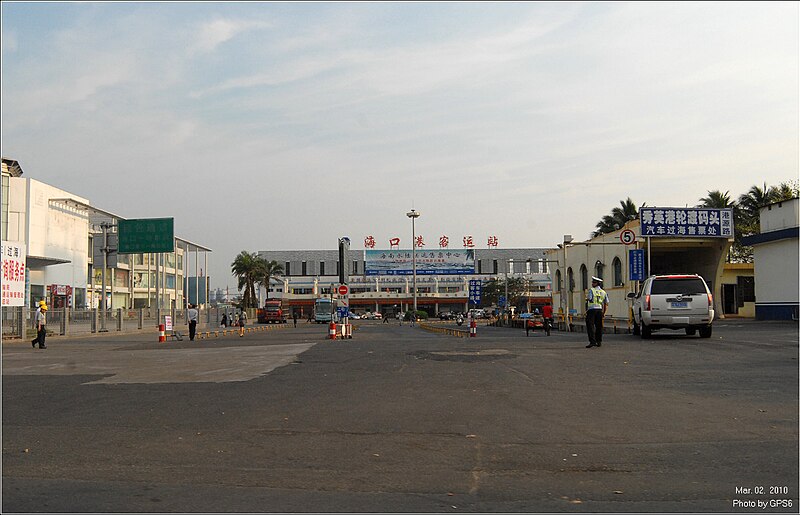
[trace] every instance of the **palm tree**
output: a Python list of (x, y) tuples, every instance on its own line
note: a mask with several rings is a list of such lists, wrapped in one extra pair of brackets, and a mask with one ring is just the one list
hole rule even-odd
[(258, 265), (256, 282), (261, 286), (263, 286), (266, 290), (266, 297), (269, 301), (269, 293), (270, 279), (284, 274), (284, 267), (274, 260), (268, 261), (262, 258), (258, 258)]
[(774, 187), (768, 187), (765, 181), (762, 188), (756, 185), (752, 186), (748, 192), (740, 196), (738, 201), (741, 211), (741, 222), (742, 234), (747, 235), (758, 234), (760, 231), (759, 222), (760, 216), (759, 212), (762, 207), (771, 203), (776, 195), (776, 191)]
[(638, 218), (638, 208), (629, 196), (626, 200), (620, 202), (620, 207), (613, 208), (610, 215), (605, 215), (597, 224), (593, 236), (595, 237), (601, 234), (609, 233), (619, 229), (625, 225), (629, 221)]
[(779, 186), (774, 188), (773, 202), (778, 202), (800, 197), (800, 189), (797, 181), (782, 182)]
[(734, 233), (734, 241), (732, 246), (728, 255), (728, 261), (733, 262), (748, 262), (752, 261), (752, 247), (742, 245), (743, 229), (746, 225), (742, 216), (742, 211), (738, 204), (730, 198), (729, 191), (723, 193), (718, 190), (708, 191), (708, 196), (701, 198), (698, 207), (715, 208), (732, 208), (733, 213)]
[(701, 198), (698, 207), (717, 208), (725, 208), (732, 207), (736, 204), (731, 199), (728, 191), (722, 193), (718, 190), (708, 191), (708, 196)]
[(259, 268), (258, 259), (257, 254), (243, 250), (236, 257), (231, 266), (231, 273), (238, 278), (238, 290), (245, 289), (242, 298), (242, 308), (248, 308), (257, 307), (257, 303), (255, 293), (255, 285)]

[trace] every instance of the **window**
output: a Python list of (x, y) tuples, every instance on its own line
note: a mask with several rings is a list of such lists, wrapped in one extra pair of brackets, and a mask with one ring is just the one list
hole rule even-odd
[(567, 276), (568, 288), (570, 292), (574, 291), (575, 285), (574, 277), (572, 268), (570, 266), (567, 271)]
[(477, 274), (482, 274), (482, 260), (476, 260), (477, 262)]
[(498, 274), (498, 262), (495, 258), (495, 260), (493, 260), (493, 274)]
[(603, 274), (604, 265), (603, 265), (601, 261), (597, 260), (595, 264), (595, 276), (601, 279), (604, 279)]
[(615, 257), (612, 264), (613, 272), (614, 286), (622, 286), (623, 284), (622, 267), (620, 259), (617, 257)]
[(580, 269), (581, 283), (581, 289), (583, 290), (587, 290), (589, 286), (588, 285), (588, 275), (586, 265), (582, 264)]
[(307, 262), (305, 261), (303, 261), (301, 265), (301, 275), (306, 276), (307, 274)]
[(555, 276), (556, 274), (556, 285), (557, 285), (556, 289), (560, 292), (562, 289), (562, 279), (560, 270), (557, 270)]
[(737, 283), (738, 287), (737, 289), (738, 303), (739, 307), (743, 307), (745, 302), (755, 302), (756, 300), (754, 286), (754, 277), (742, 276), (737, 276)]
[(325, 263), (326, 262), (322, 261), (320, 263), (320, 275), (323, 276), (325, 275)]
[(285, 262), (285, 268), (284, 266), (286, 276), (290, 276), (291, 274), (291, 263), (289, 262)]
[(352, 263), (352, 273), (355, 275), (357, 275), (357, 266), (358, 262), (355, 260), (353, 260)]

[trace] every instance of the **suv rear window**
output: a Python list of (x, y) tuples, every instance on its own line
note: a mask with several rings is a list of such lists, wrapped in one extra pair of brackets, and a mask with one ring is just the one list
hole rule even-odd
[(701, 278), (662, 278), (653, 280), (650, 294), (707, 294), (705, 286)]

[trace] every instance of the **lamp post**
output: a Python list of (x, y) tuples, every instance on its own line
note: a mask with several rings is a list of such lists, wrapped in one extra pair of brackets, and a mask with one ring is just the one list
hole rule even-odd
[(417, 297), (416, 274), (416, 263), (415, 250), (416, 246), (415, 229), (415, 219), (419, 217), (420, 213), (413, 209), (406, 214), (412, 221), (412, 274), (413, 278), (412, 282), (413, 290), (413, 317), (416, 318), (417, 308)]

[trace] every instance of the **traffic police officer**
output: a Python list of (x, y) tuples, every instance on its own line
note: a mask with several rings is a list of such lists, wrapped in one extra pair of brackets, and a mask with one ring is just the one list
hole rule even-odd
[(608, 305), (608, 294), (601, 288), (602, 279), (592, 276), (592, 287), (588, 290), (588, 294), (586, 304), (586, 327), (589, 343), (585, 348), (600, 347), (602, 343), (603, 327), (603, 321)]

